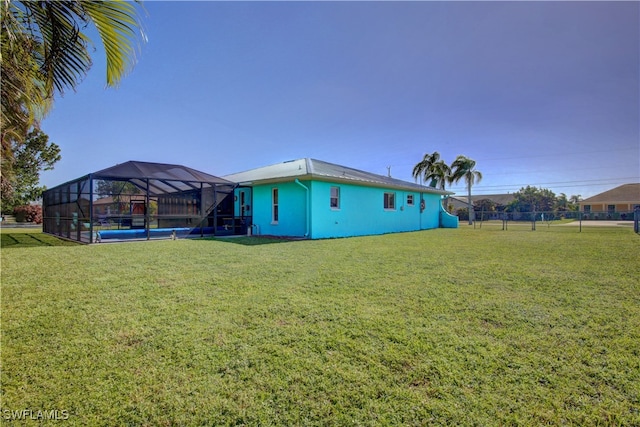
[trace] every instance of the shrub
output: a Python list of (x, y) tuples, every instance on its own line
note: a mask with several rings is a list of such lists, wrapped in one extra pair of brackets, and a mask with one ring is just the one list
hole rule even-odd
[(468, 208), (458, 208), (456, 211), (455, 215), (457, 215), (460, 221), (461, 220), (467, 220), (469, 219)]
[(23, 206), (19, 206), (15, 208), (13, 213), (16, 218), (16, 222), (33, 222), (37, 224), (42, 224), (42, 207), (37, 205), (25, 205)]

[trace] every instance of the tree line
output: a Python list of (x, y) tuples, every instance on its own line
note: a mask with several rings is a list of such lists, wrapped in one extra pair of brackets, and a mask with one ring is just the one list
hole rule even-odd
[(467, 219), (471, 225), (477, 212), (519, 212), (523, 213), (540, 212), (550, 212), (562, 214), (564, 212), (575, 212), (579, 210), (579, 203), (582, 199), (580, 195), (572, 195), (568, 198), (566, 194), (560, 193), (557, 197), (554, 192), (548, 189), (534, 187), (530, 186), (524, 187), (514, 194), (513, 200), (506, 205), (501, 205), (490, 199), (483, 199), (472, 202), (471, 195), (471, 187), (482, 180), (482, 173), (476, 169), (476, 161), (460, 154), (449, 166), (441, 157), (438, 151), (429, 154), (425, 154), (422, 160), (415, 165), (412, 172), (413, 178), (421, 178), (426, 185), (445, 191), (446, 185), (457, 183), (463, 178), (467, 186), (467, 209), (458, 209), (456, 213), (460, 219)]
[[(551, 214), (556, 217), (567, 215), (579, 211), (579, 203), (582, 199), (581, 195), (575, 195), (567, 196), (564, 192), (557, 195), (550, 189), (540, 188), (533, 186), (522, 187), (518, 192), (513, 193), (513, 200), (506, 204), (501, 204), (488, 198), (476, 200), (473, 204), (473, 208), (476, 216), (497, 213), (506, 213), (508, 214), (519, 213), (522, 219), (532, 219), (534, 214)], [(466, 209), (458, 209), (456, 213), (460, 218), (468, 218), (468, 210)]]

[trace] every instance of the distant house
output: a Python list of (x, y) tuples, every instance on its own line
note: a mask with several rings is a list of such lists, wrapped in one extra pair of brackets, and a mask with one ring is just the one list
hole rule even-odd
[(635, 207), (640, 206), (640, 183), (630, 183), (616, 187), (612, 189), (588, 198), (579, 202), (580, 208), (584, 218), (599, 219), (632, 219)]
[(118, 212), (125, 208), (121, 206), (127, 206), (127, 210), (129, 205), (137, 200), (144, 201), (145, 197), (144, 195), (137, 196), (133, 195), (121, 195), (117, 197), (112, 196), (100, 197), (93, 201), (93, 215), (112, 215), (112, 212)]
[(254, 234), (311, 238), (311, 239), (369, 235), (430, 229), (441, 227), (454, 228), (458, 227), (458, 218), (447, 213), (442, 207), (441, 198), (453, 193), (310, 158), (303, 158), (225, 176), (224, 179), (237, 183), (234, 200), (236, 213), (252, 217), (252, 230)]
[[(495, 204), (497, 212), (502, 211), (507, 205), (513, 201), (515, 197), (513, 193), (507, 194), (474, 195), (471, 196), (472, 205), (484, 200), (488, 200)], [(464, 209), (468, 208), (468, 197), (464, 196), (452, 196), (447, 199), (448, 209), (454, 213), (459, 209)], [(498, 218), (498, 213), (492, 213), (494, 214), (486, 214), (484, 219), (490, 219), (493, 217)]]

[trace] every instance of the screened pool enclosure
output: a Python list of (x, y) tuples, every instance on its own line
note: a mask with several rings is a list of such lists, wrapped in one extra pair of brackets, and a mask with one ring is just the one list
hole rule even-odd
[(80, 242), (89, 243), (111, 240), (146, 239), (213, 235), (246, 234), (251, 218), (234, 215), (234, 191), (238, 184), (187, 167), (176, 165), (131, 161), (90, 174), (48, 190), (43, 195), (43, 232)]

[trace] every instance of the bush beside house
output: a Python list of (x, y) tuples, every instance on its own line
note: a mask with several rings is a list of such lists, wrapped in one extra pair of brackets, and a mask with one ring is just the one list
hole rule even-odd
[(42, 207), (38, 205), (25, 205), (14, 208), (13, 215), (15, 216), (16, 222), (32, 222), (36, 224), (42, 224)]

